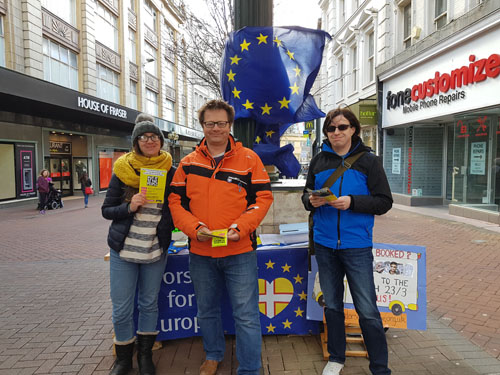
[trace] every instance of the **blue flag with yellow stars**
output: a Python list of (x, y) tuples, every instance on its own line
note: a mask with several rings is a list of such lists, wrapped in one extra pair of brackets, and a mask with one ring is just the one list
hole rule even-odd
[(323, 31), (298, 27), (246, 27), (230, 34), (226, 44), (221, 67), (221, 90), (223, 98), (235, 108), (235, 118), (252, 118), (262, 124), (287, 124), (312, 120), (326, 115), (317, 107), (313, 98), (309, 93), (320, 68), (326, 38), (330, 38), (329, 34)]

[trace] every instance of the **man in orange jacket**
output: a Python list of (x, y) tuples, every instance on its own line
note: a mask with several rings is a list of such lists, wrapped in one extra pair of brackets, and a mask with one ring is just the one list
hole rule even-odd
[(198, 115), (205, 136), (196, 149), (182, 160), (171, 183), (172, 192), (169, 198), (169, 204), (175, 226), (184, 232), (190, 238), (190, 273), (195, 292), (198, 310), (197, 317), (201, 329), (206, 359), (200, 368), (200, 375), (214, 375), (224, 356), (225, 342), (221, 316), (221, 295), (225, 285), (230, 298), (235, 324), (237, 358), (239, 363), (238, 374), (258, 375), (261, 367), (261, 343), (256, 244), (256, 229), (265, 216), (273, 201), (269, 177), (258, 155), (235, 140), (230, 133), (234, 117), (234, 108), (222, 100), (210, 100), (199, 110)]

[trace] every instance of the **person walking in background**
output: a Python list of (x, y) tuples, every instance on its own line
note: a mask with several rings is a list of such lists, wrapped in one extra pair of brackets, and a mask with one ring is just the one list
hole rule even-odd
[[(113, 172), (102, 208), (103, 217), (112, 221), (109, 230), (107, 242), (110, 248), (110, 292), (112, 303), (112, 317), (115, 335), (114, 340), (117, 358), (110, 375), (125, 375), (132, 367), (132, 358), (137, 332), (139, 374), (144, 375), (155, 375), (155, 367), (152, 358), (152, 349), (157, 335), (158, 303), (158, 296), (167, 260), (167, 251), (170, 244), (173, 225), (169, 208), (167, 202), (170, 191), (169, 185), (176, 169), (172, 167), (172, 155), (160, 149), (164, 146), (164, 136), (150, 115), (140, 114), (137, 118), (132, 134), (133, 150), (117, 159), (113, 167)], [(167, 176), (163, 203), (147, 203), (145, 192), (139, 192), (141, 168), (157, 169), (167, 172)], [(137, 298), (138, 310), (138, 327), (136, 333), (133, 317), (136, 289), (138, 294)]]
[(42, 169), (39, 176), (37, 180), (37, 187), (39, 194), (39, 210), (40, 214), (45, 214), (45, 207), (47, 202), (47, 198), (49, 191), (49, 171), (46, 169)]
[[(80, 178), (80, 182), (82, 191), (84, 196), (84, 207), (88, 209), (88, 203), (89, 197), (92, 193), (91, 191), (92, 183), (86, 172), (83, 172)], [(91, 189), (89, 191), (88, 187), (89, 188)]]
[[(328, 331), (327, 344), (330, 359), (323, 371), (323, 375), (338, 375), (344, 366), (346, 345), (343, 297), (344, 293), (344, 276), (346, 276), (359, 321), (370, 362), (369, 368), (374, 375), (387, 375), (391, 373), (388, 367), (388, 352), (386, 338), (379, 311), (377, 307), (373, 271), (372, 237), (375, 214), (382, 215), (392, 207), (392, 197), (388, 181), (380, 160), (364, 145), (359, 136), (360, 124), (355, 115), (347, 108), (341, 108), (328, 112), (322, 130), (326, 138), (323, 143), (321, 152), (311, 160), (302, 200), (306, 210), (313, 212), (313, 227), (314, 249), (318, 266), (320, 284), (326, 306), (325, 314)], [(334, 171), (343, 166), (348, 169), (328, 187), (337, 198), (314, 195), (308, 191), (321, 189)], [(345, 159), (359, 153), (364, 153), (350, 165), (346, 165)]]
[[(269, 177), (258, 155), (235, 140), (230, 133), (234, 117), (234, 108), (222, 100), (210, 100), (197, 113), (205, 136), (193, 152), (182, 159), (172, 182), (172, 192), (169, 199), (170, 207), (175, 225), (190, 238), (189, 267), (197, 304), (197, 318), (201, 329), (206, 359), (200, 367), (200, 375), (215, 375), (219, 364), (224, 359), (225, 341), (221, 317), (221, 295), (225, 285), (229, 295), (235, 323), (236, 345), (236, 356), (239, 363), (238, 374), (258, 375), (261, 365), (261, 336), (256, 245), (256, 229), (265, 216), (273, 201)], [(214, 231), (223, 237), (213, 239)]]

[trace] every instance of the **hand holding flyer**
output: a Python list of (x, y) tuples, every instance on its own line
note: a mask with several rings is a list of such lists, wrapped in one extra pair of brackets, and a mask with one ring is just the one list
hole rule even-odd
[(308, 193), (310, 193), (312, 195), (322, 197), (329, 201), (337, 200), (338, 199), (331, 191), (328, 187), (324, 187), (318, 190), (313, 190), (308, 188), (306, 189)]
[(140, 182), (139, 191), (146, 193), (146, 198), (148, 203), (164, 203), (164, 196), (166, 185), (166, 178), (168, 171), (166, 170), (155, 169), (141, 168)]

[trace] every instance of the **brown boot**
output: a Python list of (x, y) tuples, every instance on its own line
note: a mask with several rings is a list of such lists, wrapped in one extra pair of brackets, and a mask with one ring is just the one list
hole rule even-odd
[(215, 375), (217, 371), (217, 368), (219, 364), (219, 362), (214, 360), (205, 360), (205, 362), (201, 365), (200, 370), (200, 375)]

